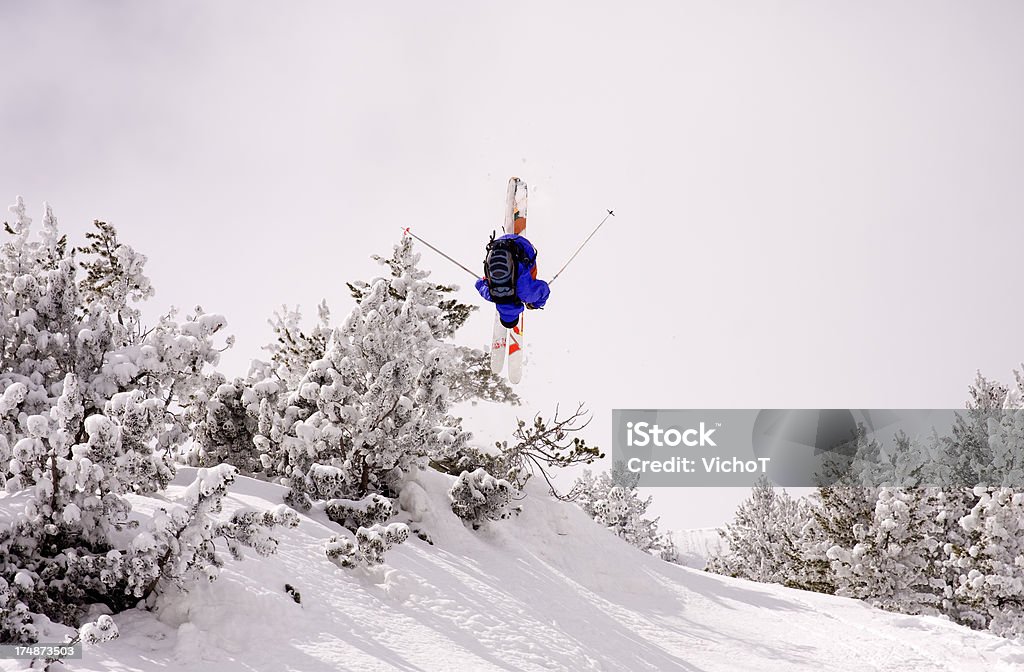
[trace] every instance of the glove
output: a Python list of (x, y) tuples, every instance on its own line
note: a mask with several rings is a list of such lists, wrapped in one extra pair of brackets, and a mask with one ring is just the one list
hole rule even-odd
[(531, 310), (538, 309), (543, 309), (530, 303), (525, 303), (527, 304), (524, 304), (527, 309)]

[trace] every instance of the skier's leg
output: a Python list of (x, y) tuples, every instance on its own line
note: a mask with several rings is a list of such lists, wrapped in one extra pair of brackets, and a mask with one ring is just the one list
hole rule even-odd
[(519, 317), (525, 308), (521, 302), (514, 304), (496, 304), (498, 314), (499, 314), (502, 324), (508, 328), (514, 328), (518, 323)]

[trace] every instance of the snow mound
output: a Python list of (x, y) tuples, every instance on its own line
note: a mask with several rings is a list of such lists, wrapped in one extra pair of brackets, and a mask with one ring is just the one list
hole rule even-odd
[[(856, 601), (724, 578), (660, 561), (621, 542), (573, 505), (551, 500), (540, 487), (531, 488), (520, 516), (473, 532), (452, 514), (446, 495), (453, 479), (427, 471), (402, 503), (413, 510), (398, 517), (428, 532), (433, 545), (414, 536), (388, 553), (386, 565), (358, 571), (339, 570), (323, 553), (325, 539), (344, 532), (320, 511), (301, 516), (298, 528), (274, 530), (281, 543), (276, 555), (261, 559), (248, 550), (244, 562), (228, 562), (216, 582), (196, 586), (158, 616), (137, 610), (114, 616), (121, 638), (88, 650), (83, 661), (68, 661), (74, 670), (202, 670), (403, 671), (613, 670), (620, 671), (809, 670), (1018, 670), (1024, 668), (1024, 646), (937, 619), (884, 613)], [(282, 502), (283, 487), (238, 477), (225, 501), (225, 515), (239, 507), (274, 508)], [(181, 499), (196, 473), (183, 468), (169, 493)], [(135, 497), (136, 515), (146, 517), (166, 502)], [(18, 669), (13, 661), (0, 661), (1, 669)]]

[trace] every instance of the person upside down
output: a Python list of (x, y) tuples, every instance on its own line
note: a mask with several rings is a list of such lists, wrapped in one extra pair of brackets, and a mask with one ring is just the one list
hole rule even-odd
[(529, 240), (519, 234), (506, 234), (497, 238), (492, 237), (487, 247), (487, 254), (484, 264), (485, 275), (474, 284), (483, 299), (495, 303), (502, 325), (508, 328), (515, 327), (524, 309), (543, 309), (550, 295), (549, 283), (537, 278), (536, 250)]

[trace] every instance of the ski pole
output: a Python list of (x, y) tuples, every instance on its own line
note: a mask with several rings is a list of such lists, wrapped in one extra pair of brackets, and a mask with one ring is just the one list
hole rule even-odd
[(563, 266), (552, 278), (548, 283), (549, 285), (553, 283), (576, 257), (583, 248), (591, 239), (603, 225), (608, 218), (614, 216), (614, 211), (609, 209), (606, 216), (601, 221), (598, 225), (583, 242)]
[(410, 227), (403, 228), (403, 235), (408, 235), (422, 243), (439, 254), (443, 257), (461, 268), (474, 277), (474, 279), (478, 279), (481, 277), (476, 273), (475, 273), (465, 266), (418, 236), (410, 231)]

